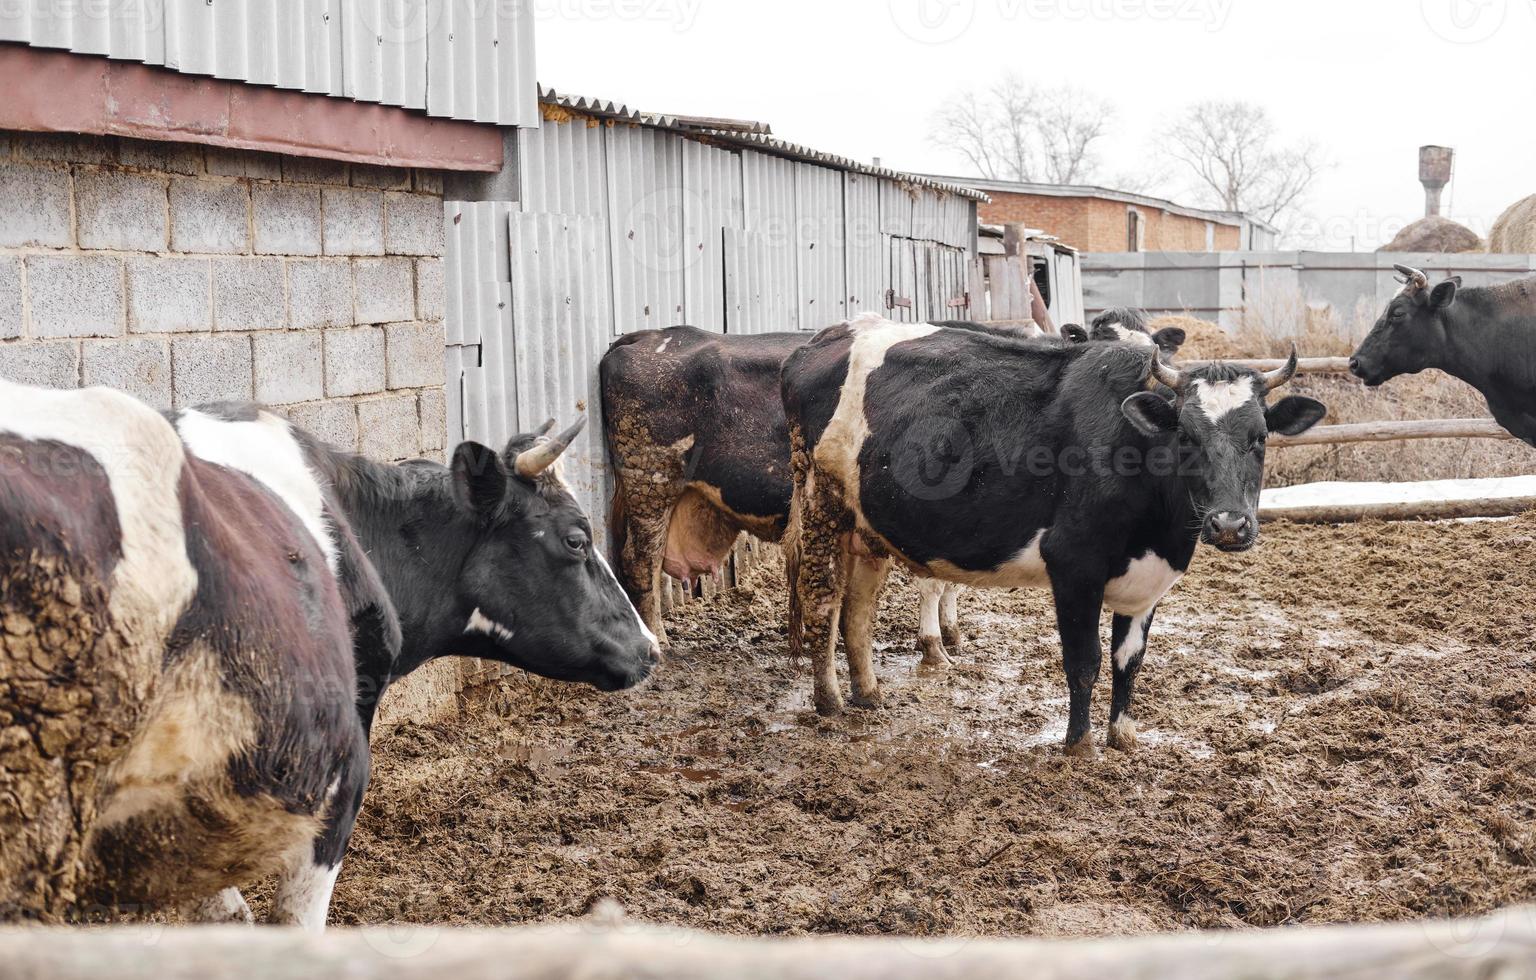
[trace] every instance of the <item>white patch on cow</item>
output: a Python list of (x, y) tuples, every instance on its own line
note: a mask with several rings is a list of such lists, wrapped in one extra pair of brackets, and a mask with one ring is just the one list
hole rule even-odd
[(946, 583), (943, 595), (942, 612), (943, 622), (953, 624), (958, 623), (958, 597), (962, 589), (960, 585), (952, 583)]
[(941, 329), (931, 324), (898, 324), (872, 313), (861, 313), (847, 323), (854, 337), (848, 354), (848, 368), (837, 408), (814, 451), (815, 463), (838, 478), (847, 492), (856, 497), (860, 485), (858, 455), (870, 432), (865, 412), (865, 399), (868, 376), (882, 365), (890, 348), (900, 343), (931, 335)]
[(1140, 346), (1153, 346), (1153, 339), (1145, 333), (1125, 328), (1117, 321), (1108, 324), (1115, 332), (1120, 341)]
[(510, 628), (485, 616), (480, 609), (476, 608), (471, 615), (464, 630), (466, 634), (478, 633), (491, 636), (509, 643), (514, 637), (514, 631)]
[(949, 582), (973, 586), (1000, 588), (1049, 588), (1051, 584), (1046, 564), (1041, 551), (1045, 530), (1036, 533), (1029, 543), (1011, 558), (990, 571), (975, 571), (963, 569), (946, 560), (934, 560), (926, 566), (937, 577)]
[(653, 651), (659, 653), (660, 647), (657, 637), (647, 626), (637, 610), (624, 591), (613, 571), (600, 550), (594, 549), (594, 555), (612, 583), (629, 606), (640, 630), (650, 643)]
[(664, 352), (670, 343), (672, 338), (668, 337), (656, 348), (655, 353), (660, 354)]
[(915, 582), (920, 595), (919, 622), (919, 637), (938, 640), (940, 636), (940, 606), (946, 590), (947, 583), (936, 579), (920, 578)]
[(1198, 395), (1197, 405), (1205, 416), (1212, 422), (1217, 422), (1227, 414), (1242, 407), (1255, 397), (1252, 377), (1228, 382), (1214, 382), (1202, 379), (1195, 380), (1193, 386)]
[(273, 899), (271, 920), (278, 925), (296, 925), (311, 933), (321, 933), (325, 931), (329, 907), (341, 867), (340, 863), (330, 867), (315, 863), (311, 859), (300, 866), (289, 870), (284, 876)]
[(1105, 605), (1118, 614), (1140, 618), (1154, 608), (1183, 575), (1155, 553), (1150, 552), (1131, 561), (1126, 573), (1108, 582), (1105, 589)]
[(91, 455), (102, 468), (108, 481), (120, 527), (122, 557), (109, 584), (109, 607), (116, 622), (155, 654), (196, 592), (198, 577), (187, 556), (180, 497), (180, 482), (185, 461), (184, 444), (165, 418), (126, 394), (101, 387), (72, 392), (38, 389), (0, 380), (0, 430), (28, 440), (49, 440), (73, 446)]
[(204, 924), (250, 923), (254, 921), (253, 913), (238, 888), (229, 887), (208, 898), (193, 903), (183, 908), (183, 916), (194, 922)]
[(268, 412), (261, 412), (254, 421), (232, 422), (216, 418), (195, 410), (186, 410), (178, 419), (177, 428), (191, 452), (204, 461), (240, 471), (260, 482), (279, 498), (300, 521), (316, 542), (332, 571), (337, 570), (337, 549), (323, 509), (323, 495), (318, 479), (308, 467), (302, 450), (286, 421)]
[(1130, 617), (1130, 624), (1125, 637), (1113, 652), (1113, 661), (1116, 671), (1124, 671), (1131, 660), (1144, 646), (1147, 622), (1150, 615), (1149, 611), (1144, 613)]

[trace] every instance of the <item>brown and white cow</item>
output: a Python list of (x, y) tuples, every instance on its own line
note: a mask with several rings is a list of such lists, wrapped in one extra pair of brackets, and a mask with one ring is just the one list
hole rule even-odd
[(238, 887), (277, 872), (272, 920), (320, 929), (368, 776), (368, 729), (379, 692), (417, 666), (442, 655), (478, 656), (610, 690), (631, 686), (650, 672), (657, 648), (592, 542), (586, 519), (552, 471), (567, 439), (515, 438), (502, 454), (470, 442), (457, 447), (452, 466), (380, 464), (327, 448), (275, 415), (244, 405), (211, 406), (166, 417), (111, 389), (51, 391), (0, 383), (0, 920), (68, 921), (88, 910), (180, 906), (205, 919), (250, 919)]

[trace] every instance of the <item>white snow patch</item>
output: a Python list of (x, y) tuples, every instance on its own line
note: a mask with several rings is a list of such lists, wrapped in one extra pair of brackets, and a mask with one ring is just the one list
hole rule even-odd
[(1338, 504), (1357, 505), (1410, 503), (1493, 498), (1536, 497), (1536, 475), (1513, 477), (1391, 483), (1375, 482), (1324, 482), (1265, 490), (1261, 495), (1261, 509), (1268, 511), (1296, 507)]

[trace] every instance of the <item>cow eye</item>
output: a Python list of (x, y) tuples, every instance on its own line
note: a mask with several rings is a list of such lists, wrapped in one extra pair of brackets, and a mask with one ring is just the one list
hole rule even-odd
[(566, 546), (573, 552), (578, 553), (584, 553), (589, 543), (587, 535), (579, 531), (573, 531), (566, 536), (565, 541)]

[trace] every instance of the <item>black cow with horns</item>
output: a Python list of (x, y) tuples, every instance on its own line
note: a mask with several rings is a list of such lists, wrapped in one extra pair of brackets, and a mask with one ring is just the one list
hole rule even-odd
[(1268, 433), (1300, 434), (1323, 417), (1327, 409), (1312, 399), (1292, 396), (1267, 405), (1266, 396), (1294, 376), (1296, 357), (1268, 375), (1222, 363), (1182, 372), (1165, 364), (1155, 350), (1118, 344), (1040, 345), (983, 333), (890, 322), (871, 314), (825, 330), (786, 360), (781, 384), (792, 447), (794, 490), (787, 544), (797, 568), (795, 587), (814, 667), (815, 705), (825, 715), (843, 709), (832, 655), (840, 625), (857, 706), (874, 706), (881, 698), (872, 658), (871, 624), (877, 599), (893, 559), (922, 576), (980, 586), (1052, 589), (1071, 700), (1065, 747), (1072, 754), (1092, 754), (1089, 708), (1101, 661), (1100, 607), (1112, 609), (1113, 687), (1108, 743), (1125, 750), (1135, 746), (1132, 691), (1158, 601), (1189, 568), (1198, 541), (1229, 551), (1251, 549), (1258, 536), (1257, 508)]

